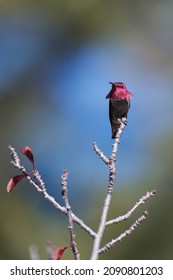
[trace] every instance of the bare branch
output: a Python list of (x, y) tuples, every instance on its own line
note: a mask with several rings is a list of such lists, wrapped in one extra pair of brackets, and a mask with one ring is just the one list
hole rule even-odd
[[(102, 237), (106, 226), (116, 223), (120, 222), (129, 218), (135, 211), (139, 206), (145, 203), (145, 202), (156, 194), (156, 189), (148, 192), (138, 200), (132, 208), (125, 214), (109, 221), (107, 221), (107, 217), (112, 197), (113, 189), (115, 183), (116, 177), (116, 159), (121, 136), (127, 124), (127, 120), (128, 119), (124, 118), (119, 120), (120, 125), (116, 135), (114, 143), (112, 147), (112, 151), (108, 159), (101, 150), (97, 146), (96, 142), (93, 143), (93, 148), (95, 152), (109, 168), (109, 175), (106, 195), (103, 207), (99, 225), (98, 229), (96, 233), (72, 212), (71, 207), (69, 201), (67, 184), (68, 174), (67, 170), (64, 170), (61, 183), (62, 187), (62, 195), (64, 199), (65, 203), (65, 207), (61, 206), (47, 191), (45, 184), (40, 175), (38, 171), (35, 167), (34, 158), (32, 151), (29, 147), (26, 146), (25, 149), (22, 149), (22, 153), (26, 155), (29, 159), (33, 166), (32, 173), (30, 176), (25, 167), (20, 164), (20, 160), (14, 148), (11, 146), (8, 147), (10, 151), (12, 159), (11, 163), (24, 175), (18, 175), (12, 178), (9, 182), (7, 186), (7, 191), (10, 192), (21, 179), (26, 178), (30, 184), (48, 200), (56, 208), (63, 214), (67, 215), (69, 223), (70, 242), (70, 246), (66, 246), (61, 248), (56, 248), (51, 246), (51, 251), (53, 247), (53, 251), (57, 255), (53, 254), (53, 259), (60, 259), (65, 249), (71, 247), (73, 253), (76, 260), (80, 260), (80, 255), (76, 245), (74, 227), (74, 222), (87, 232), (94, 240), (94, 242), (90, 259), (94, 260), (98, 259), (99, 255), (107, 251), (124, 238), (129, 235), (145, 220), (148, 215), (147, 211), (144, 212), (142, 216), (137, 219), (124, 233), (120, 234), (117, 238), (113, 239), (104, 246), (100, 248)], [(32, 259), (38, 258), (36, 248), (30, 246), (30, 253)]]
[(127, 236), (131, 234), (132, 234), (133, 231), (137, 229), (140, 224), (147, 218), (148, 214), (148, 213), (149, 212), (145, 211), (142, 216), (137, 219), (130, 227), (130, 228), (123, 233), (118, 237), (115, 239), (113, 239), (99, 250), (98, 253), (100, 254), (104, 253), (114, 246), (116, 243), (120, 241)]
[[(25, 175), (25, 177), (32, 186), (39, 192), (43, 194), (44, 198), (48, 200), (49, 202), (53, 204), (53, 206), (63, 213), (63, 214), (67, 215), (67, 209), (59, 204), (55, 199), (54, 197), (50, 196), (46, 190), (46, 188), (42, 186), (42, 188), (39, 187), (28, 174), (26, 170), (23, 166), (20, 165), (20, 160), (15, 150), (12, 146), (9, 145), (8, 147), (10, 151), (13, 161), (11, 161), (12, 164)], [(76, 223), (83, 229), (90, 234), (91, 237), (94, 238), (96, 234), (93, 230), (84, 223), (83, 220), (79, 219), (74, 213), (71, 213), (73, 221)], [(36, 172), (34, 174), (38, 175), (37, 178), (38, 182), (40, 180), (39, 177), (40, 176), (37, 170), (36, 170), (32, 172)], [(40, 184), (42, 184), (42, 181), (40, 181)]]
[(97, 155), (102, 159), (104, 163), (108, 165), (109, 164), (109, 160), (98, 147), (96, 142), (93, 142), (93, 148)]
[(124, 119), (120, 120), (120, 126), (115, 137), (115, 140), (113, 146), (112, 152), (109, 159), (114, 162), (116, 161), (116, 156), (118, 149), (118, 144), (119, 146), (121, 136), (127, 124), (127, 120), (126, 118), (122, 118)]
[(69, 224), (68, 228), (69, 228), (71, 242), (70, 242), (73, 253), (76, 260), (79, 260), (80, 258), (80, 254), (79, 254), (75, 240), (76, 234), (75, 236), (74, 229), (72, 215), (71, 207), (69, 201), (68, 194), (67, 183), (68, 175), (68, 171), (66, 170), (64, 170), (64, 172), (62, 176), (62, 184), (61, 182), (62, 188), (62, 195), (64, 199), (67, 211), (67, 215), (69, 220)]
[(30, 258), (33, 260), (40, 260), (40, 256), (39, 255), (37, 246), (34, 244), (29, 246), (29, 250)]
[(136, 202), (136, 203), (132, 209), (130, 210), (125, 214), (109, 221), (107, 223), (106, 221), (106, 226), (111, 225), (115, 223), (121, 222), (122, 221), (128, 219), (139, 206), (145, 203), (145, 202), (156, 194), (156, 190), (155, 189), (151, 191), (146, 193), (146, 195), (145, 195), (138, 200), (140, 201)]
[(35, 179), (36, 179), (39, 184), (40, 188), (43, 192), (46, 192), (46, 189), (45, 184), (41, 177), (41, 176), (38, 171), (38, 169), (37, 171), (34, 167), (33, 171), (33, 175)]
[(121, 123), (117, 133), (116, 135), (115, 142), (114, 141), (112, 152), (109, 159), (109, 165), (108, 163), (109, 169), (109, 178), (108, 183), (107, 192), (104, 204), (100, 222), (99, 227), (94, 240), (94, 243), (91, 256), (91, 259), (94, 260), (98, 259), (100, 245), (104, 230), (105, 230), (107, 216), (110, 205), (111, 200), (113, 191), (113, 186), (115, 182), (116, 176), (116, 169), (115, 165), (116, 157), (118, 149), (118, 145), (120, 141), (120, 138), (126, 125), (126, 119), (122, 121), (119, 122)]

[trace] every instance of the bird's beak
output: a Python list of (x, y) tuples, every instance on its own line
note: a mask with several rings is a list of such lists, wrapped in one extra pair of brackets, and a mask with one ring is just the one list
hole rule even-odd
[(112, 85), (114, 84), (112, 82), (108, 82)]

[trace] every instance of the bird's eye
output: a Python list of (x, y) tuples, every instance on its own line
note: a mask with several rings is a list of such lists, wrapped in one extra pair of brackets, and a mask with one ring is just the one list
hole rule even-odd
[(124, 89), (124, 86), (118, 86), (123, 89)]

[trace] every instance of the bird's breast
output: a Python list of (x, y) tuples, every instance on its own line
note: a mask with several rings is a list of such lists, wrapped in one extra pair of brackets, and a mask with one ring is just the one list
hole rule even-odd
[(111, 106), (111, 110), (113, 114), (115, 114), (116, 117), (120, 118), (126, 115), (129, 109), (130, 105), (130, 101), (129, 99), (125, 99), (121, 100), (110, 99)]

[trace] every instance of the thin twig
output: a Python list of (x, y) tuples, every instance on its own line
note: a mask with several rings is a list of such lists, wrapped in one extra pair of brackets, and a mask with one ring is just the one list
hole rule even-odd
[[(16, 168), (22, 172), (25, 176), (25, 177), (32, 186), (39, 192), (43, 194), (44, 198), (48, 200), (49, 202), (53, 204), (54, 207), (64, 214), (67, 215), (67, 209), (59, 204), (55, 199), (55, 198), (48, 194), (48, 193), (46, 190), (46, 188), (42, 188), (42, 189), (38, 186), (28, 174), (25, 168), (20, 164), (20, 160), (14, 148), (10, 145), (9, 144), (8, 148), (10, 151), (11, 156), (13, 160), (11, 162), (14, 166)], [(83, 229), (90, 234), (90, 235), (93, 239), (96, 235), (96, 233), (80, 219), (73, 213), (71, 213), (73, 221), (76, 223)], [(39, 181), (39, 177), (41, 180), (41, 177), (37, 176), (37, 181)], [(42, 181), (40, 181), (40, 186), (42, 183)], [(34, 171), (37, 172), (39, 171)]]
[(68, 191), (67, 186), (68, 172), (67, 170), (64, 170), (62, 177), (62, 183), (61, 181), (62, 189), (62, 197), (64, 198), (65, 204), (67, 211), (67, 215), (69, 220), (69, 224), (68, 228), (69, 228), (71, 242), (70, 242), (73, 253), (76, 260), (78, 260), (80, 259), (80, 255), (78, 250), (77, 247), (75, 240), (76, 235), (75, 235), (74, 231), (74, 227), (73, 223), (71, 207), (69, 202)]
[(29, 252), (31, 260), (40, 260), (40, 256), (39, 255), (37, 246), (34, 244), (33, 244), (29, 246)]
[(133, 231), (137, 229), (140, 224), (147, 218), (148, 214), (148, 213), (149, 212), (145, 211), (142, 216), (137, 219), (130, 227), (130, 228), (123, 233), (119, 235), (120, 236), (115, 239), (113, 239), (108, 243), (101, 248), (98, 252), (100, 254), (104, 253), (110, 249), (112, 247), (118, 242), (122, 240), (124, 238), (131, 234), (132, 234)]
[(93, 148), (97, 155), (102, 159), (104, 163), (108, 165), (109, 164), (109, 160), (98, 147), (96, 142), (93, 142)]
[(37, 171), (34, 167), (33, 171), (33, 175), (35, 179), (36, 179), (39, 184), (40, 188), (43, 192), (46, 192), (46, 189), (45, 184), (41, 177), (41, 176), (38, 171), (38, 169)]
[(151, 191), (146, 193), (146, 195), (142, 196), (139, 200), (134, 206), (134, 207), (125, 214), (116, 218), (106, 222), (106, 226), (111, 225), (115, 223), (121, 222), (122, 221), (128, 219), (139, 206), (145, 203), (145, 202), (156, 194), (156, 190), (155, 189)]
[(99, 253), (99, 249), (102, 237), (105, 229), (107, 216), (110, 205), (111, 199), (112, 198), (113, 186), (115, 182), (116, 176), (116, 169), (115, 165), (116, 157), (118, 149), (118, 145), (120, 141), (120, 138), (126, 125), (126, 121), (122, 120), (120, 126), (116, 135), (115, 142), (114, 141), (112, 152), (109, 158), (109, 165), (108, 163), (109, 169), (109, 178), (108, 183), (107, 192), (104, 204), (100, 222), (96, 236), (94, 240), (94, 242), (91, 256), (91, 260), (95, 260), (98, 259)]

